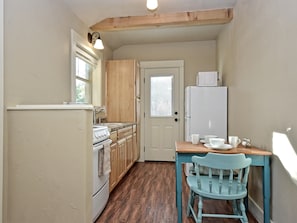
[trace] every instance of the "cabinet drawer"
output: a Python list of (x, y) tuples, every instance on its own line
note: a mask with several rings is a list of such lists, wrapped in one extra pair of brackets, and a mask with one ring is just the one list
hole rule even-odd
[(122, 129), (119, 129), (118, 132), (118, 139), (124, 138), (132, 134), (132, 126), (128, 127), (126, 127)]

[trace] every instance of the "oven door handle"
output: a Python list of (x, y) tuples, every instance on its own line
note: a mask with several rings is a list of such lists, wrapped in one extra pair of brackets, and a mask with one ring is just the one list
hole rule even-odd
[(110, 139), (108, 139), (100, 143), (104, 144), (102, 145), (105, 146), (109, 146), (112, 142), (112, 140)]
[(98, 145), (94, 145), (93, 148), (93, 152), (98, 152), (100, 150), (104, 148), (102, 144)]

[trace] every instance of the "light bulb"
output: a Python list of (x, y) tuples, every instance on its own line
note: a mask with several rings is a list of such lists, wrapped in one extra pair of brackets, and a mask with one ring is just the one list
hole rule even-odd
[(158, 0), (147, 0), (147, 9), (151, 10), (152, 11), (158, 8)]
[(104, 46), (102, 41), (99, 37), (98, 39), (96, 39), (94, 46), (95, 49), (104, 49)]

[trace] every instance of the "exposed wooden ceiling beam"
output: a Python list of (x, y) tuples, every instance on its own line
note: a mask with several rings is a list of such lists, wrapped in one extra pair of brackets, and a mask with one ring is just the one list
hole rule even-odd
[(132, 16), (122, 17), (108, 18), (90, 27), (93, 31), (109, 31), (122, 30), (133, 29), (150, 28), (164, 26), (175, 26), (198, 25), (223, 24), (227, 23), (231, 21), (233, 17), (233, 9), (229, 8), (227, 9), (221, 9), (201, 11), (185, 12), (174, 13), (162, 14), (153, 14), (142, 16)]

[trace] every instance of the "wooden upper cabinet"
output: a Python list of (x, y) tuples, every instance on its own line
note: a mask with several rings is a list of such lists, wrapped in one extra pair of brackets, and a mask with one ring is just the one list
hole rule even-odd
[(138, 64), (136, 60), (110, 60), (106, 62), (106, 98), (107, 120), (109, 122), (137, 122), (137, 98), (139, 95), (139, 69)]

